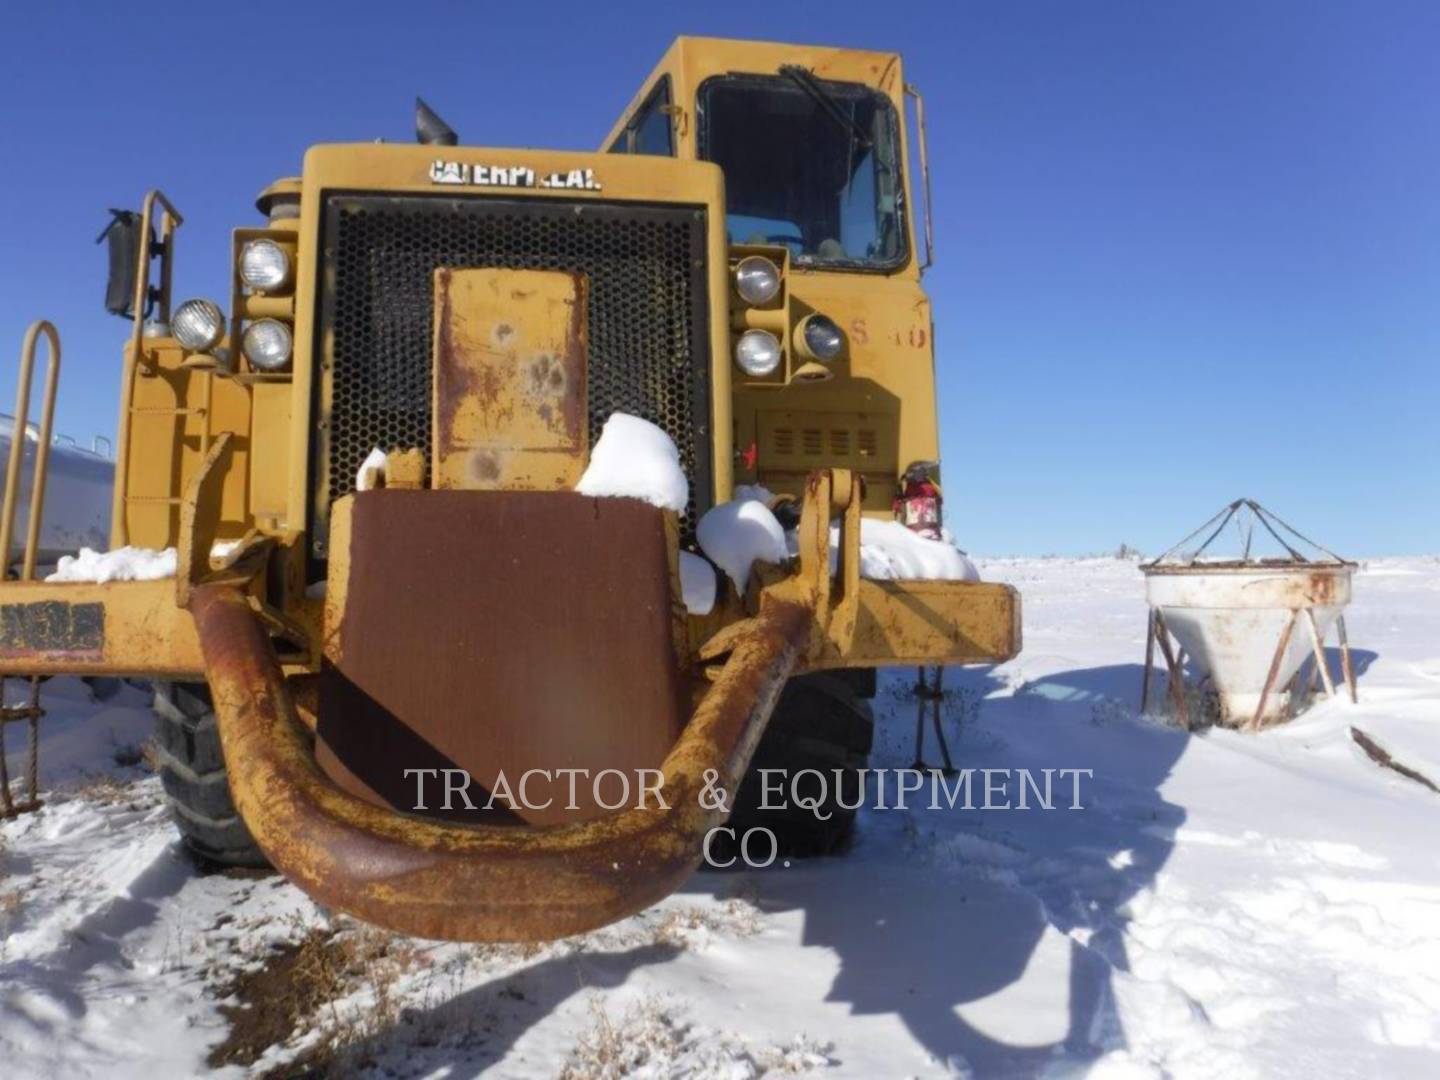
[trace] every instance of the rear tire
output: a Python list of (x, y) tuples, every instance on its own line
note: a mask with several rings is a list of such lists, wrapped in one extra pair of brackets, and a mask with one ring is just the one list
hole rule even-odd
[(154, 711), (156, 719), (155, 744), (161, 779), (178, 830), (186, 847), (204, 863), (225, 867), (262, 868), (270, 866), (237, 812), (230, 793), (223, 754), (208, 687), (202, 683), (155, 682)]
[[(793, 678), (786, 684), (746, 775), (736, 793), (730, 824), (738, 843), (721, 844), (728, 836), (718, 833), (712, 850), (728, 846), (733, 854), (747, 829), (768, 828), (776, 837), (777, 855), (802, 857), (836, 853), (847, 846), (853, 835), (856, 811), (839, 807), (840, 800), (853, 808), (862, 800), (863, 774), (872, 747), (874, 722), (869, 702), (857, 693), (856, 681), (846, 673), (820, 673)], [(770, 775), (770, 804), (784, 809), (761, 809), (763, 786), (762, 770), (785, 770)], [(820, 798), (820, 805), (813, 810), (795, 804), (796, 793), (805, 799)], [(819, 770), (825, 781), (810, 775), (796, 780), (798, 772), (808, 769)]]

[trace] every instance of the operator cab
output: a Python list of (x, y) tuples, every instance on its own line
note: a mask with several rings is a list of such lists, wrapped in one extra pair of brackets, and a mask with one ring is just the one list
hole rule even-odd
[(726, 175), (727, 236), (731, 245), (783, 247), (796, 268), (892, 272), (910, 263), (910, 232), (905, 214), (904, 151), (901, 108), (904, 100), (897, 58), (887, 54), (689, 38), (677, 41), (606, 142), (608, 152), (688, 157), (717, 163)]

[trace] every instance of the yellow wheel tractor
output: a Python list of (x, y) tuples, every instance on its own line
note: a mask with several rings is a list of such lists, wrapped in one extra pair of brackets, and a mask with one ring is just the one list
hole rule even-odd
[[(160, 757), (179, 827), (194, 850), (217, 862), (267, 861), (316, 900), (382, 926), (428, 938), (517, 942), (570, 935), (632, 914), (677, 888), (698, 865), (713, 829), (763, 824), (794, 851), (827, 851), (844, 839), (869, 741), (874, 668), (1002, 662), (1020, 649), (1019, 598), (1007, 585), (919, 577), (874, 581), (862, 574), (862, 529), (901, 519), (939, 533), (932, 310), (919, 281), (931, 245), (914, 212), (906, 86), (895, 54), (685, 38), (674, 43), (597, 154), (467, 147), (421, 104), (417, 145), (320, 145), (258, 197), (261, 222), (234, 230), (230, 296), (170, 304), (180, 213), (157, 191), (111, 226), (109, 309), (132, 320), (123, 364), (111, 546), (176, 551), (173, 577), (103, 583), (37, 580), (31, 557), (0, 588), (0, 674), (121, 674), (156, 680)], [(765, 489), (769, 512), (790, 528), (790, 551), (717, 581), (709, 610), (687, 609), (680, 573), (706, 511), (730, 501), (741, 484)], [(679, 508), (575, 492), (606, 422), (617, 413), (642, 418), (668, 434), (689, 487)], [(828, 775), (835, 814), (761, 811), (755, 764)], [(16, 485), (9, 484), (3, 538), (9, 565)]]

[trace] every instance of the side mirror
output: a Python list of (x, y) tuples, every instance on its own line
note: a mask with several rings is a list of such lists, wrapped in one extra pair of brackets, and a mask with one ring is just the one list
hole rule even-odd
[(904, 94), (915, 102), (915, 107), (921, 179), (924, 193), (924, 222), (925, 256), (920, 268), (922, 272), (934, 263), (933, 208), (928, 160), (924, 107), (923, 99), (917, 88), (907, 83), (904, 87)]
[[(134, 317), (134, 302), (141, 252), (146, 247), (142, 233), (142, 216), (134, 211), (111, 209), (112, 219), (95, 242), (108, 241), (108, 274), (105, 298), (105, 308), (109, 313), (129, 319)], [(146, 315), (153, 301), (149, 295), (147, 283)], [(152, 236), (149, 250), (153, 255), (155, 248)]]

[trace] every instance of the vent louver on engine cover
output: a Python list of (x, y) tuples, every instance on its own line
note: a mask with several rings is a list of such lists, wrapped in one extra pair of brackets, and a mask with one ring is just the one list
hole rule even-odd
[(676, 441), (692, 492), (680, 525), (687, 538), (711, 500), (711, 408), (705, 212), (699, 207), (546, 199), (464, 198), (335, 193), (326, 196), (322, 228), (321, 307), (316, 353), (322, 370), (316, 389), (330, 401), (328, 424), (316, 429), (313, 461), (312, 554), (324, 558), (330, 503), (352, 489), (358, 467), (372, 448), (430, 447), (434, 269), (494, 267), (582, 272), (589, 278), (588, 419), (592, 446), (609, 414), (621, 410), (656, 423)]

